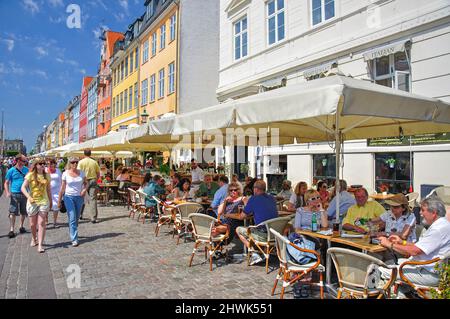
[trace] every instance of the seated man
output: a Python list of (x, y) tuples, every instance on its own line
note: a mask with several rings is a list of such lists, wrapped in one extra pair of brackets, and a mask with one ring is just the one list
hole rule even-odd
[(146, 207), (154, 207), (157, 205), (156, 201), (151, 197), (154, 196), (160, 197), (160, 196), (165, 194), (165, 191), (163, 187), (161, 187), (161, 180), (163, 180), (160, 175), (155, 175), (152, 180), (152, 181), (145, 185), (143, 189), (143, 191), (147, 196), (145, 203)]
[(219, 184), (220, 188), (218, 189), (214, 195), (213, 202), (212, 200), (211, 207), (215, 215), (212, 217), (217, 217), (218, 215), (218, 208), (219, 206), (224, 200), (227, 196), (228, 192), (228, 185), (229, 181), (228, 177), (222, 175), (222, 176), (219, 177)]
[[(347, 190), (347, 182), (344, 180), (340, 180), (340, 185), (339, 183), (340, 188), (339, 195), (339, 214), (341, 222), (350, 207), (356, 204), (355, 198)], [(336, 219), (337, 203), (337, 196), (334, 197), (329, 204), (327, 209), (328, 219), (333, 221)], [(333, 192), (335, 196), (335, 187)]]
[(364, 188), (358, 188), (355, 192), (356, 205), (351, 206), (348, 210), (346, 215), (342, 223), (344, 228), (342, 229), (356, 232), (362, 234), (366, 234), (368, 231), (367, 223), (364, 222), (381, 216), (385, 211), (384, 207), (376, 201), (368, 201), (368, 191)]
[[(412, 243), (402, 239), (397, 235), (392, 235), (388, 238), (384, 237), (379, 237), (381, 245), (401, 254), (407, 256), (411, 256), (410, 260), (419, 261), (425, 261), (444, 256), (450, 252), (450, 223), (445, 217), (446, 211), (444, 203), (439, 198), (427, 198), (421, 202), (421, 214), (424, 224), (429, 225), (429, 227), (422, 237), (420, 237), (417, 243)], [(408, 265), (403, 268), (403, 272), (406, 278), (414, 284), (426, 286), (437, 286), (439, 282), (439, 276), (434, 267), (433, 263), (428, 265), (419, 266)], [(399, 296), (402, 297), (411, 290), (411, 287), (404, 285), (400, 285)], [(388, 278), (391, 272), (389, 269), (381, 268), (382, 278)], [(399, 259), (397, 264), (400, 265), (407, 259)]]
[(212, 181), (212, 177), (209, 173), (204, 176), (204, 182), (201, 183), (198, 190), (196, 192), (196, 196), (198, 197), (202, 197), (205, 199), (213, 199), (214, 195), (217, 191), (219, 189), (219, 185), (216, 183)]
[[(262, 180), (257, 180), (254, 184), (253, 189), (254, 195), (250, 197), (241, 214), (241, 218), (244, 219), (248, 215), (253, 214), (255, 225), (257, 225), (268, 220), (279, 217), (275, 198), (271, 195), (266, 193), (266, 183)], [(263, 227), (252, 229), (252, 236), (256, 239), (262, 241), (267, 241), (267, 230), (265, 226)], [(245, 246), (249, 248), (249, 239), (247, 233), (247, 227), (237, 227), (236, 233)], [(263, 260), (258, 254), (254, 253), (252, 256), (252, 265)]]

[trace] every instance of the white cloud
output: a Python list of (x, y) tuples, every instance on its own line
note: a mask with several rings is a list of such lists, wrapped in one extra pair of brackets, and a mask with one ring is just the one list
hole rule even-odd
[(114, 14), (114, 16), (118, 22), (123, 22), (125, 20), (126, 16), (124, 13), (117, 13), (119, 14)]
[(34, 73), (35, 74), (42, 77), (42, 78), (47, 79), (48, 79), (48, 76), (46, 72), (42, 70), (35, 70)]
[(119, 0), (119, 4), (127, 13), (129, 9), (128, 5), (128, 1), (126, 0)]
[(64, 5), (63, 1), (61, 0), (48, 0), (48, 1), (50, 5), (50, 6), (55, 7), (63, 7)]
[(39, 6), (35, 1), (31, 0), (23, 0), (22, 3), (23, 7), (33, 15), (36, 13), (38, 13), (40, 10)]
[(39, 46), (35, 48), (35, 51), (38, 53), (39, 57), (43, 57), (48, 55), (48, 50), (40, 46)]
[(77, 70), (82, 74), (85, 75), (86, 74), (86, 70), (84, 69), (79, 69), (81, 70)]
[(65, 18), (61, 16), (57, 18), (49, 17), (49, 21), (52, 23), (57, 24), (61, 23), (65, 21)]
[(7, 70), (4, 64), (2, 63), (0, 63), (0, 74), (7, 74)]
[(4, 43), (6, 46), (8, 51), (13, 51), (15, 43), (15, 41), (11, 39), (0, 39), (0, 41)]
[(14, 62), (10, 62), (10, 69), (6, 72), (11, 73), (17, 75), (23, 75), (25, 72), (23, 68), (19, 65)]

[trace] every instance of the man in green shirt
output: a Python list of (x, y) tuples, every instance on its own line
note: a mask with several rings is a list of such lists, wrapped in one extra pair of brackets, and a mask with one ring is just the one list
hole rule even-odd
[(200, 183), (199, 189), (196, 193), (197, 198), (198, 197), (207, 197), (208, 199), (212, 199), (217, 190), (220, 188), (218, 184), (212, 181), (212, 176), (208, 174), (207, 173), (204, 177), (204, 182)]
[(97, 194), (98, 190), (97, 181), (100, 177), (100, 169), (99, 165), (96, 160), (92, 159), (90, 150), (85, 150), (84, 153), (85, 157), (78, 164), (78, 169), (84, 172), (85, 174), (88, 185), (86, 193), (85, 202), (85, 207), (88, 212), (88, 214), (91, 218), (91, 223), (96, 223), (98, 222), (97, 218), (98, 214), (97, 203)]

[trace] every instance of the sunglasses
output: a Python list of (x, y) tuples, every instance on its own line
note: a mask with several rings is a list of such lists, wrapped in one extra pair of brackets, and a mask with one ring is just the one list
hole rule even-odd
[(239, 190), (237, 189), (231, 189), (228, 191), (232, 192), (236, 192)]
[(46, 164), (44, 162), (40, 162), (36, 164), (44, 166)]
[(313, 197), (308, 200), (308, 201), (312, 202), (313, 201), (318, 200), (321, 198), (319, 197)]
[(78, 164), (78, 161), (72, 161), (69, 163), (74, 164)]

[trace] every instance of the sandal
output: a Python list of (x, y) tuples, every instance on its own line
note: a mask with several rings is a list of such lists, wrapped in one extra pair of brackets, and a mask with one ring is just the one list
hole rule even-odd
[(38, 245), (38, 243), (36, 239), (32, 239), (31, 243), (30, 244), (31, 247), (34, 247)]
[(38, 249), (39, 254), (40, 253), (44, 253), (45, 251), (45, 249), (41, 247), (39, 248)]

